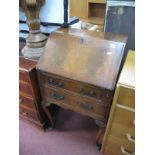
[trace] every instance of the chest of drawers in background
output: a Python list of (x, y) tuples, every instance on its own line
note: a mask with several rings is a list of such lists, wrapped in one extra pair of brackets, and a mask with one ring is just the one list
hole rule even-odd
[(135, 153), (135, 126), (134, 122), (135, 118), (135, 79), (134, 75), (135, 67), (134, 69), (135, 63), (134, 61), (135, 57), (134, 51), (129, 51), (122, 71), (116, 88), (114, 97), (107, 126), (104, 138), (103, 140), (102, 151), (105, 155), (134, 155)]
[(35, 67), (37, 62), (35, 61), (29, 60), (22, 57), (19, 57), (19, 112), (20, 116), (25, 118), (30, 121), (40, 126), (40, 127), (44, 127), (46, 120), (47, 120), (41, 107), (41, 98), (37, 80), (36, 71)]

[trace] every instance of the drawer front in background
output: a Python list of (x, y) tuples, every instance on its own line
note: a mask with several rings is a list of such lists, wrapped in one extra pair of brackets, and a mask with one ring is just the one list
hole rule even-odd
[(37, 113), (34, 111), (28, 109), (21, 106), (19, 108), (19, 113), (23, 116), (31, 119), (35, 121), (39, 121), (38, 118)]
[(86, 97), (76, 95), (76, 96), (70, 93), (71, 94), (69, 94), (62, 90), (58, 90), (53, 88), (42, 87), (42, 94), (44, 98), (46, 98), (47, 101), (51, 103), (57, 104), (57, 105), (65, 107), (70, 109), (70, 108), (75, 111), (80, 111), (84, 113), (88, 113), (88, 115), (97, 115), (95, 116), (99, 118), (97, 119), (103, 119), (105, 114), (107, 114), (107, 110), (108, 108), (99, 103), (95, 102), (92, 100), (85, 98)]
[(21, 82), (19, 84), (19, 88), (20, 92), (22, 92), (29, 95), (33, 96), (33, 91), (32, 93), (31, 85), (27, 83)]
[(119, 108), (121, 107), (116, 107), (113, 119), (113, 122), (116, 123), (126, 126), (128, 128), (134, 128), (135, 113), (131, 111), (125, 109)]
[(116, 137), (109, 135), (108, 138), (104, 154), (107, 155), (128, 155), (126, 154), (125, 153), (125, 152), (132, 155), (132, 153), (136, 152), (135, 151), (135, 144), (133, 143), (129, 143), (126, 141), (120, 139)]
[(117, 101), (118, 104), (121, 104), (127, 106), (131, 108), (135, 108), (135, 90), (133, 89), (121, 86), (119, 86), (119, 93)]
[(28, 82), (29, 84), (30, 81), (28, 72), (24, 71), (19, 71), (19, 80), (21, 81)]
[(110, 130), (109, 134), (125, 141), (129, 143), (136, 143), (134, 142), (135, 140), (135, 131), (134, 127), (127, 127), (123, 125), (116, 123), (113, 122)]
[(35, 106), (35, 102), (32, 98), (21, 95), (19, 95), (19, 104), (23, 106), (27, 107), (31, 109), (36, 109)]
[[(102, 98), (107, 101), (112, 95), (112, 93), (110, 91), (93, 86), (84, 84), (79, 82), (74, 82), (74, 81), (58, 77), (51, 75), (53, 76), (49, 76), (41, 74), (40, 77), (41, 84), (45, 84), (49, 86), (50, 87), (56, 87), (61, 88), (78, 93), (82, 95), (83, 95), (97, 99), (102, 99)], [(104, 93), (104, 97), (103, 95)]]

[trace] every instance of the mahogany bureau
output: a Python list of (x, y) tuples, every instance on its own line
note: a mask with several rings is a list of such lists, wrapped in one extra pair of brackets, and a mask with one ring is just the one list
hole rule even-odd
[(43, 53), (37, 64), (38, 78), (43, 101), (42, 105), (47, 115), (53, 125), (53, 115), (49, 112), (48, 107), (53, 104), (57, 105), (61, 107), (66, 108), (85, 115), (89, 116), (94, 119), (97, 124), (102, 127), (106, 126), (114, 90), (122, 60), (124, 54), (124, 50), (126, 42), (126, 37), (123, 36), (105, 33), (100, 33), (80, 30), (74, 29), (61, 29), (50, 35)]
[(135, 62), (134, 64), (135, 55), (134, 51), (129, 51), (127, 58), (117, 85), (112, 105), (108, 122), (103, 141), (102, 150), (104, 154), (105, 155), (134, 155), (135, 153), (135, 121), (134, 123), (135, 117), (135, 78), (134, 74), (135, 70)]
[(25, 118), (38, 125), (43, 128), (44, 128), (47, 118), (42, 109), (41, 104), (41, 97), (38, 85), (36, 71), (36, 61), (26, 59), (22, 57), (19, 57), (19, 112), (20, 116)]

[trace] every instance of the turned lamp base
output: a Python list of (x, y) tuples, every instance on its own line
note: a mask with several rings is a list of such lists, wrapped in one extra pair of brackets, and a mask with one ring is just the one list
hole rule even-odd
[(38, 48), (31, 48), (27, 46), (25, 46), (22, 50), (21, 52), (23, 56), (24, 57), (30, 59), (38, 60), (40, 57), (44, 49), (44, 47)]
[(40, 23), (39, 14), (40, 8), (45, 2), (45, 0), (20, 0), (19, 2), (19, 6), (23, 9), (25, 13), (27, 18), (26, 21), (29, 28), (29, 33), (27, 38), (26, 39), (26, 45), (22, 51), (21, 50), (22, 54), (25, 58), (36, 59), (40, 58), (42, 52), (43, 52), (47, 38), (44, 34), (41, 33), (40, 27)]
[(22, 54), (25, 58), (38, 60), (39, 59), (41, 55), (44, 50), (44, 49), (46, 42), (47, 38), (44, 34), (40, 33), (36, 34), (32, 34), (30, 33), (27, 38), (26, 41), (26, 45), (22, 50), (21, 52)]

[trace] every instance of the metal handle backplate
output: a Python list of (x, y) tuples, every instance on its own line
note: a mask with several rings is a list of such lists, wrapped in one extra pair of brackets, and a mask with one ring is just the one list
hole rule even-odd
[(59, 87), (63, 87), (64, 85), (62, 81), (56, 82), (58, 81), (56, 81), (51, 78), (49, 79), (48, 80), (48, 84), (54, 86)]
[(55, 99), (58, 100), (64, 100), (64, 96), (62, 96), (59, 94), (55, 92), (51, 92), (53, 93), (50, 93), (50, 96)]
[(92, 97), (96, 97), (96, 94), (94, 90), (86, 91), (82, 88), (80, 88), (80, 94), (85, 95)]
[(92, 105), (87, 104), (83, 103), (78, 103), (81, 108), (87, 110), (93, 110), (94, 109)]

